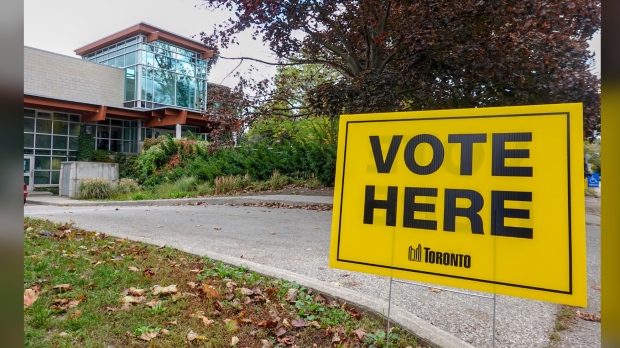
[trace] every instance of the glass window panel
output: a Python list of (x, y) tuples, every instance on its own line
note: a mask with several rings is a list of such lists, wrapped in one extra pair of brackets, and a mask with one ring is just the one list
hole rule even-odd
[(135, 78), (135, 69), (133, 68), (126, 68), (125, 71), (125, 101), (130, 101), (136, 99), (135, 96), (136, 81)]
[(34, 184), (39, 184), (46, 185), (50, 183), (50, 172), (48, 171), (43, 171), (35, 170), (34, 175)]
[(80, 115), (70, 115), (70, 121), (73, 122), (80, 122), (81, 118), (80, 120)]
[(52, 171), (51, 174), (51, 184), (57, 185), (58, 183), (59, 185), (59, 179), (60, 171)]
[(122, 128), (118, 127), (113, 127), (111, 128), (110, 137), (112, 139), (121, 139), (122, 137)]
[(25, 154), (33, 154), (34, 152), (34, 150), (32, 149), (24, 149), (23, 152)]
[(68, 121), (69, 115), (64, 113), (54, 113), (53, 118), (55, 120), (64, 121)]
[(122, 55), (115, 58), (116, 62), (115, 63), (117, 67), (124, 67), (125, 65), (124, 56)]
[(179, 60), (177, 67), (177, 71), (182, 74), (194, 77), (194, 69), (192, 65), (186, 62), (180, 61)]
[(190, 94), (192, 91), (190, 90), (189, 81), (190, 78), (183, 76), (178, 76), (177, 80), (176, 89), (176, 105), (184, 107), (192, 107), (190, 100)]
[(70, 137), (69, 140), (69, 149), (72, 150), (78, 150), (78, 139), (75, 137)]
[(27, 132), (34, 132), (35, 123), (35, 119), (31, 118), (24, 118), (24, 131)]
[(53, 133), (56, 134), (61, 134), (65, 135), (68, 134), (68, 129), (69, 125), (68, 122), (54, 121), (53, 124)]
[(53, 139), (53, 149), (62, 149), (66, 150), (68, 145), (68, 138), (65, 136), (54, 136)]
[(52, 155), (57, 155), (66, 156), (67, 152), (66, 150), (53, 150), (52, 153)]
[(119, 152), (121, 151), (121, 147), (122, 141), (118, 140), (110, 140), (110, 150), (112, 151)]
[(25, 133), (24, 136), (24, 147), (33, 148), (34, 146), (34, 134), (29, 134)]
[(97, 139), (96, 145), (96, 149), (99, 150), (108, 150), (109, 146), (109, 140), (107, 139)]
[(172, 72), (159, 69), (154, 69), (154, 101), (158, 103), (173, 105), (175, 98), (175, 74)]
[(38, 112), (37, 114), (37, 118), (40, 118), (51, 119), (51, 113), (43, 112)]
[(121, 126), (122, 128), (123, 124), (123, 120), (114, 119), (110, 119), (110, 124), (113, 126)]
[(24, 109), (24, 116), (29, 117), (35, 117), (35, 110), (29, 109)]
[(135, 64), (137, 61), (137, 52), (133, 51), (135, 52), (128, 53), (125, 57), (125, 62), (126, 66), (130, 66)]
[(70, 123), (69, 126), (69, 135), (78, 136), (80, 131), (80, 124), (78, 123)]
[(49, 170), (51, 165), (50, 157), (46, 156), (35, 156), (35, 169), (40, 170)]
[(40, 155), (50, 155), (51, 151), (49, 150), (44, 150), (36, 148), (35, 150), (35, 154)]
[(173, 70), (174, 68), (174, 59), (171, 58), (166, 56), (160, 55), (155, 55), (154, 58), (154, 65), (159, 68), (169, 70)]
[[(52, 170), (60, 170), (62, 160), (63, 161), (65, 161), (66, 157), (53, 157), (52, 160)], [(64, 155), (66, 156), (66, 152)]]
[(146, 100), (148, 101), (152, 101), (153, 99), (153, 69), (148, 69), (148, 75), (146, 79)]
[(35, 138), (35, 147), (38, 148), (42, 148), (47, 149), (51, 148), (51, 136), (47, 135), (43, 135), (37, 134)]
[(143, 138), (147, 139), (145, 138), (151, 138), (152, 136), (152, 128), (146, 128), (146, 137)]

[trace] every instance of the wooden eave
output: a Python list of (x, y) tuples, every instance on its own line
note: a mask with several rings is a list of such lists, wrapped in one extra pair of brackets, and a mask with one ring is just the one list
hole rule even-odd
[(209, 120), (199, 112), (183, 109), (178, 109), (170, 107), (166, 107), (150, 110), (141, 110), (92, 104), (87, 103), (63, 100), (24, 94), (24, 107), (29, 108), (80, 114), (82, 122), (93, 122), (105, 120), (108, 116), (131, 120), (145, 120), (145, 127), (157, 127), (174, 125), (178, 124), (204, 127), (210, 124)]
[(163, 30), (148, 24), (142, 22), (133, 26), (74, 50), (77, 55), (84, 56), (97, 50), (103, 48), (120, 41), (142, 34), (147, 36), (147, 42), (151, 42), (156, 40), (160, 40), (201, 54), (202, 59), (211, 58), (213, 55), (213, 50), (201, 43), (168, 31)]

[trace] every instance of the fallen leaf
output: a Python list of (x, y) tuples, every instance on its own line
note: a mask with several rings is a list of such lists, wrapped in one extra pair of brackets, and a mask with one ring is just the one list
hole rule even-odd
[(156, 299), (152, 300), (146, 303), (146, 304), (149, 308), (153, 308), (156, 304), (160, 302), (160, 300), (159, 299)]
[(173, 320), (175, 321), (167, 322), (166, 321), (165, 325), (178, 325), (177, 320)]
[(203, 284), (201, 288), (200, 288), (202, 293), (212, 298), (217, 298), (218, 294), (218, 292), (216, 288), (212, 286), (207, 284)]
[(196, 339), (198, 335), (190, 329), (186, 336), (186, 339), (191, 342), (192, 341)]
[(234, 335), (231, 339), (231, 346), (236, 346), (238, 344), (239, 340), (239, 338), (235, 336)]
[(68, 318), (68, 320), (71, 320), (79, 317), (84, 313), (80, 310), (75, 310), (73, 314), (71, 314)]
[(439, 289), (433, 288), (429, 288), (430, 291), (436, 293), (440, 293), (443, 292)]
[(366, 331), (362, 328), (358, 328), (357, 330), (352, 331), (356, 336), (358, 340), (362, 341), (366, 335)]
[(262, 344), (261, 348), (273, 348), (273, 343), (270, 341), (265, 339), (261, 339), (261, 344)]
[(38, 298), (39, 294), (33, 289), (25, 289), (24, 294), (24, 306), (28, 307), (34, 303)]
[(277, 321), (273, 320), (265, 320), (263, 321), (262, 321), (257, 324), (258, 326), (267, 328), (276, 327), (278, 323)]
[(361, 313), (354, 308), (350, 307), (351, 308), (346, 308), (346, 311), (352, 316), (356, 319), (360, 319), (361, 317)]
[(588, 321), (599, 322), (601, 321), (601, 317), (597, 315), (593, 314), (585, 313), (578, 311), (575, 312), (576, 316), (584, 320)]
[(199, 274), (203, 272), (203, 270), (201, 269), (193, 269), (189, 271), (192, 273), (194, 273)]
[(305, 327), (310, 325), (309, 323), (302, 319), (293, 319), (291, 323), (294, 327), (300, 328), (301, 327)]
[(127, 293), (128, 295), (137, 296), (139, 297), (144, 295), (147, 291), (146, 289), (140, 289), (132, 287), (130, 287), (127, 291)]
[(108, 306), (106, 306), (106, 311), (110, 311), (111, 312), (116, 311), (116, 308)]
[(202, 320), (204, 325), (206, 326), (210, 326), (214, 322), (213, 320), (209, 320), (206, 316), (198, 316), (198, 318)]
[(214, 230), (221, 230), (221, 227), (214, 227)]
[(70, 284), (61, 284), (53, 287), (53, 289), (68, 291), (70, 291), (72, 288)]
[(121, 298), (121, 302), (128, 304), (140, 303), (146, 300), (146, 297), (141, 297), (143, 296), (138, 297), (134, 296), (122, 296)]
[(286, 329), (285, 329), (282, 327), (276, 331), (275, 334), (278, 337), (280, 337), (284, 335), (285, 333), (286, 335)]
[(125, 335), (130, 338), (135, 338), (136, 336), (132, 333), (128, 331), (126, 331)]
[(316, 321), (311, 321), (313, 322), (309, 323), (317, 329), (320, 329), (321, 327), (321, 325)]
[(128, 269), (129, 270), (135, 272), (139, 272), (139, 269), (137, 267), (133, 266), (129, 266)]
[(194, 289), (196, 287), (196, 283), (194, 282), (188, 281), (186, 284), (192, 289)]
[(289, 288), (289, 289), (285, 298), (286, 301), (291, 303), (296, 301), (298, 293), (298, 289), (294, 288)]
[(139, 338), (143, 340), (148, 342), (149, 341), (154, 338), (157, 337), (158, 333), (156, 332), (145, 332), (147, 333), (143, 333)]
[(158, 332), (163, 335), (168, 336), (171, 334), (169, 330), (165, 329), (162, 329)]
[(239, 290), (243, 295), (248, 296), (254, 295), (254, 291), (247, 288), (240, 288)]
[(178, 291), (176, 284), (175, 284), (164, 287), (162, 287), (158, 285), (154, 285), (151, 289), (151, 293), (153, 296), (160, 295), (168, 295), (177, 293)]
[(289, 322), (287, 318), (284, 318), (282, 322), (282, 323), (284, 326), (289, 328), (293, 326), (289, 323)]
[(601, 288), (600, 286), (591, 286), (591, 288), (595, 290), (599, 290), (600, 292)]

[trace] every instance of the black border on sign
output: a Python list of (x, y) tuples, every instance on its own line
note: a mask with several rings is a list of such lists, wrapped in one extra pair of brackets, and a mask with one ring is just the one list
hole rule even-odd
[[(442, 117), (420, 118), (396, 119), (375, 120), (353, 121), (347, 121), (345, 134), (344, 147), (344, 153), (342, 169), (342, 177), (339, 218), (337, 256), (337, 261), (342, 262), (383, 268), (439, 276), (507, 286), (564, 294), (572, 294), (573, 290), (572, 247), (571, 183), (570, 140), (570, 112), (546, 112), (548, 113), (524, 114), (492, 115), (484, 116), (466, 116)], [(515, 284), (453, 275), (396, 267), (342, 259), (340, 257), (340, 237), (342, 226), (342, 212), (344, 197), (345, 174), (347, 149), (349, 129), (349, 124), (356, 123), (393, 122), (413, 121), (444, 120), (485, 118), (525, 117), (556, 116), (561, 115), (566, 116), (567, 128), (567, 147), (568, 197), (568, 264), (569, 278), (568, 291), (544, 288), (519, 284)]]

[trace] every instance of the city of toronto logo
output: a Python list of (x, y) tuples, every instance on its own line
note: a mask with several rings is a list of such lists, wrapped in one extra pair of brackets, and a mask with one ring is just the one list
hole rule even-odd
[(408, 259), (411, 261), (421, 262), (422, 250), (422, 248), (420, 244), (418, 244), (417, 248), (413, 248), (412, 246), (409, 246), (408, 255)]

